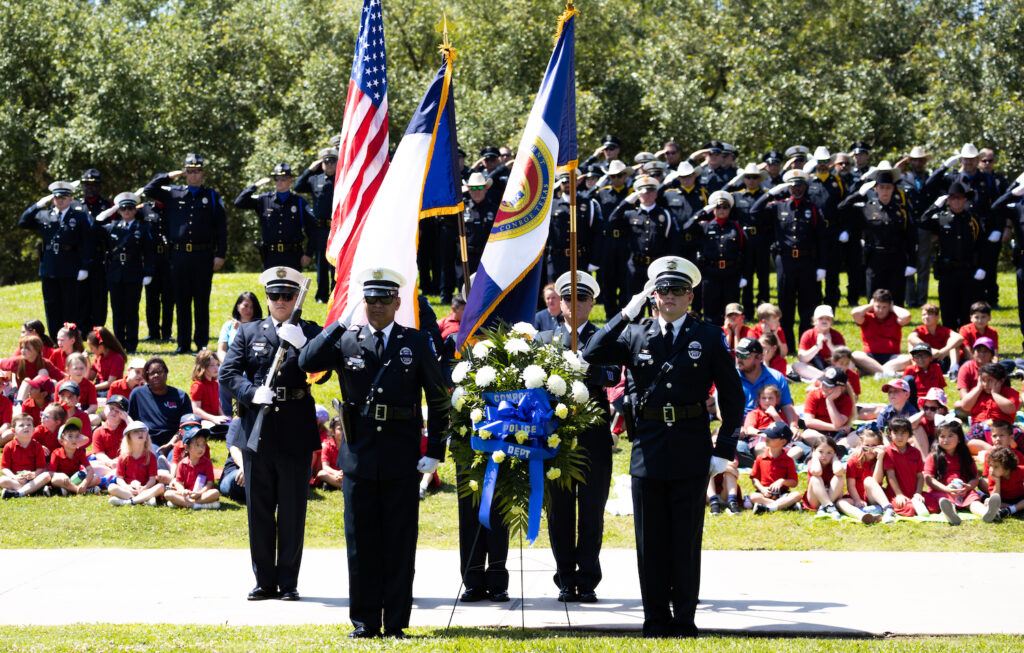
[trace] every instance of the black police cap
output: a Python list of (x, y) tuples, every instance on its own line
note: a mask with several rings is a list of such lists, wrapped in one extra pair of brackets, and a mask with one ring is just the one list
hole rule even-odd
[(480, 156), (483, 158), (497, 158), (499, 154), (498, 148), (494, 146), (484, 146), (480, 151)]
[(862, 140), (857, 140), (852, 143), (850, 149), (852, 153), (861, 152), (871, 152), (871, 146)]
[(619, 148), (621, 147), (621, 143), (617, 136), (610, 134), (608, 134), (602, 137), (602, 145), (607, 147), (608, 146)]
[(782, 163), (783, 159), (782, 154), (776, 150), (772, 149), (765, 153), (762, 158), (762, 161), (766, 163)]
[(201, 155), (194, 153), (188, 153), (186, 156), (184, 166), (185, 168), (202, 169), (205, 161)]
[(82, 173), (81, 182), (86, 183), (101, 183), (101, 174), (96, 168), (91, 168)]
[(969, 188), (965, 186), (962, 182), (958, 181), (953, 181), (950, 185), (947, 191), (947, 196), (957, 195), (961, 195), (966, 197), (969, 193)]

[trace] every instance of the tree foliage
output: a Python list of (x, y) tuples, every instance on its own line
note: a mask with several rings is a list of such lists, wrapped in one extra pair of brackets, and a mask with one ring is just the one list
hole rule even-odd
[[(580, 0), (577, 51), (578, 118), (581, 158), (589, 154), (606, 132), (624, 140), (626, 153), (657, 149), (669, 137), (692, 149), (711, 136), (739, 145), (742, 164), (769, 148), (801, 143), (841, 150), (860, 137), (874, 144), (877, 158), (895, 158), (920, 144), (944, 158), (968, 140), (997, 150), (1003, 172), (1015, 175), (1024, 168), (1024, 0), (881, 0), (869, 3), (749, 0), (650, 0), (644, 3)], [(0, 4), (0, 219), (6, 235), (0, 243), (0, 281), (27, 280), (35, 274), (34, 235), (13, 229), (19, 214), (56, 178), (76, 178), (89, 166), (103, 171), (105, 195), (140, 188), (156, 172), (178, 168), (188, 150), (202, 152), (209, 162), (208, 182), (229, 199), (281, 159), (302, 169), (340, 128), (361, 4), (358, 0), (41, 0)], [(459, 138), (472, 159), (482, 144), (516, 144), (552, 46), (556, 19), (565, 5), (559, 0), (462, 0), (449, 6), (423, 0), (384, 0), (392, 144), (397, 142), (439, 61), (437, 24), (443, 8), (457, 27), (451, 38), (460, 52), (455, 77)], [(229, 208), (229, 268), (254, 268), (253, 217)]]

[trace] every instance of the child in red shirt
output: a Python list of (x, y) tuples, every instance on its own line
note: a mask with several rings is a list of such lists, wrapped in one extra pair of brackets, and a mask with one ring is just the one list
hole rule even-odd
[(746, 415), (741, 431), (741, 440), (737, 444), (737, 452), (745, 454), (752, 460), (755, 456), (759, 455), (765, 450), (763, 432), (777, 422), (786, 422), (785, 418), (781, 414), (778, 409), (781, 398), (781, 393), (778, 387), (772, 384), (768, 384), (758, 389), (758, 405)]
[(127, 354), (114, 334), (104, 327), (94, 327), (87, 337), (90, 353), (95, 358), (89, 373), (89, 379), (95, 381), (97, 392), (105, 392), (113, 381), (123, 376), (125, 364), (127, 360)]
[(32, 439), (33, 423), (30, 417), (22, 413), (16, 413), (12, 418), (12, 425), (14, 432), (14, 439), (5, 445), (0, 456), (0, 497), (7, 499), (25, 497), (42, 489), (50, 481), (50, 476), (46, 469), (46, 463), (42, 445)]
[(754, 506), (754, 514), (758, 514), (797, 507), (802, 497), (801, 493), (789, 491), (799, 484), (795, 461), (784, 453), (785, 446), (792, 438), (792, 432), (786, 423), (777, 423), (765, 431), (767, 450), (755, 459), (750, 475), (755, 491), (749, 496)]
[[(179, 421), (179, 430), (174, 437), (171, 455), (171, 469), (169, 473), (161, 471), (158, 477), (158, 481), (170, 484), (176, 472), (176, 467), (187, 455), (187, 450), (184, 444), (186, 436), (197, 432), (201, 427), (201, 422), (197, 414), (189, 413), (181, 417)], [(203, 456), (206, 460), (211, 460), (211, 454), (207, 441), (204, 437), (205, 448)]]
[(845, 340), (841, 333), (833, 328), (834, 320), (834, 311), (829, 305), (819, 305), (813, 313), (814, 327), (805, 331), (800, 335), (797, 355), (798, 359), (792, 366), (794, 372), (798, 374), (801, 378), (813, 380), (819, 378), (824, 370), (830, 363), (833, 350), (837, 347), (845, 346)]
[[(992, 494), (987, 502), (985, 514), (982, 518), (986, 521), (1001, 520), (1012, 515), (1021, 516), (1021, 511), (1024, 507), (1024, 466), (1016, 465), (1016, 459), (1012, 452), (1006, 447), (999, 447), (990, 453), (990, 474), (988, 478), (988, 484), (992, 490)], [(990, 519), (986, 519), (989, 505), (997, 505), (997, 513)]]
[(1024, 455), (1018, 447), (1014, 434), (1014, 425), (1002, 420), (994, 420), (991, 425), (989, 431), (992, 448), (982, 452), (983, 466), (979, 489), (985, 492), (991, 492), (987, 479), (990, 475), (989, 457), (994, 449), (1001, 447), (1006, 447), (1017, 457), (1017, 465), (1024, 465)]
[(925, 396), (930, 388), (946, 389), (946, 378), (942, 371), (940, 364), (934, 360), (931, 347), (923, 342), (911, 347), (911, 355), (914, 362), (903, 370), (904, 378), (909, 377), (913, 378), (912, 398), (915, 392), (917, 397)]
[(758, 339), (762, 346), (763, 352), (763, 360), (766, 361), (769, 367), (785, 375), (787, 370), (787, 365), (785, 359), (780, 353), (779, 340), (776, 336), (771, 333), (764, 333)]
[(51, 404), (41, 412), (41, 424), (35, 428), (32, 434), (32, 438), (43, 446), (44, 454), (48, 459), (51, 452), (60, 448), (59, 437), (60, 430), (67, 418), (67, 412), (59, 404)]
[(970, 305), (970, 323), (960, 327), (959, 334), (963, 339), (964, 348), (962, 350), (962, 355), (967, 358), (976, 340), (981, 337), (986, 337), (991, 339), (996, 349), (998, 349), (998, 331), (988, 326), (991, 319), (991, 305), (983, 300)]
[(149, 434), (149, 430), (145, 423), (137, 420), (131, 422), (126, 426), (117, 468), (117, 482), (108, 486), (110, 496), (109, 503), (115, 506), (139, 505), (144, 504), (155, 506), (158, 498), (164, 494), (165, 486), (157, 481), (157, 461)]
[(981, 499), (975, 490), (979, 481), (977, 468), (972, 455), (967, 445), (960, 423), (956, 421), (948, 421), (937, 427), (936, 439), (931, 452), (924, 464), (924, 479), (928, 489), (923, 494), (926, 506), (931, 514), (941, 511), (951, 525), (959, 525), (961, 521), (956, 509), (968, 507)]
[(859, 443), (856, 434), (850, 432), (847, 423), (854, 409), (853, 402), (847, 391), (847, 378), (845, 372), (836, 367), (831, 366), (826, 369), (817, 384), (807, 392), (804, 407), (804, 420), (806, 429), (802, 434), (802, 439), (813, 447), (819, 444), (825, 436), (834, 437), (847, 437), (847, 447), (853, 447)]
[(998, 419), (1012, 423), (1020, 406), (1019, 394), (1009, 386), (1007, 368), (998, 363), (988, 363), (981, 368), (977, 384), (956, 402), (955, 407), (971, 414), (971, 427), (967, 435), (968, 446), (973, 453), (977, 454), (991, 446), (986, 440), (984, 432), (984, 422)]
[(219, 509), (220, 493), (216, 486), (212, 464), (208, 454), (207, 442), (210, 430), (202, 428), (188, 429), (181, 439), (188, 453), (176, 467), (175, 476), (164, 496), (170, 506), (197, 509)]
[(861, 371), (868, 374), (897, 373), (905, 366), (905, 359), (900, 359), (900, 350), (902, 342), (902, 329), (910, 320), (910, 314), (905, 308), (893, 305), (892, 293), (885, 289), (874, 290), (869, 304), (858, 306), (851, 310), (851, 317), (861, 330), (863, 351), (853, 352), (853, 360)]
[(100, 472), (105, 476), (113, 472), (116, 468), (124, 433), (124, 429), (128, 419), (127, 411), (128, 407), (128, 402), (126, 398), (120, 395), (113, 395), (107, 399), (104, 409), (105, 418), (103, 424), (94, 431), (92, 443), (93, 460), (97, 466), (101, 466), (110, 471)]
[(926, 395), (919, 397), (918, 402), (920, 412), (910, 418), (914, 429), (912, 444), (924, 455), (930, 454), (935, 435), (937, 417), (946, 415), (948, 411), (947, 397), (944, 391), (938, 388), (933, 388), (928, 390)]
[(922, 325), (915, 328), (909, 335), (907, 340), (910, 347), (919, 344), (927, 344), (931, 349), (935, 358), (944, 369), (948, 369), (951, 374), (955, 374), (959, 366), (959, 361), (963, 360), (960, 354), (960, 346), (963, 342), (963, 338), (951, 329), (939, 323), (940, 308), (936, 304), (926, 303), (921, 308)]
[(887, 483), (885, 489), (886, 496), (890, 499), (895, 513), (901, 516), (910, 517), (917, 515), (927, 515), (928, 511), (921, 493), (924, 482), (923, 474), (924, 464), (920, 451), (908, 444), (911, 434), (911, 425), (906, 417), (895, 417), (888, 422), (888, 428), (890, 444), (885, 447), (883, 458), (883, 468)]
[(26, 381), (24, 388), (28, 397), (21, 403), (21, 412), (32, 417), (35, 425), (41, 424), (41, 411), (51, 403), (53, 394), (55, 391), (55, 383), (48, 377), (40, 375)]
[(189, 393), (192, 400), (193, 412), (202, 419), (213, 424), (222, 424), (228, 422), (230, 418), (221, 413), (219, 395), (218, 375), (220, 362), (216, 355), (210, 350), (204, 349), (197, 354), (192, 375), (192, 382)]
[(884, 451), (882, 434), (873, 428), (866, 428), (860, 434), (860, 446), (853, 450), (846, 464), (847, 492), (843, 503), (838, 505), (843, 513), (864, 521), (857, 513), (868, 513), (880, 517), (881, 523), (891, 523), (896, 520), (893, 508), (881, 485), (885, 475), (883, 467)]
[(89, 416), (83, 409), (79, 407), (79, 398), (80, 390), (78, 385), (74, 381), (68, 380), (61, 381), (58, 391), (58, 402), (65, 410), (69, 417), (77, 417), (82, 423), (81, 436), (83, 440), (83, 446), (88, 447), (91, 442), (92, 434), (92, 427)]
[(131, 394), (136, 389), (145, 385), (144, 370), (145, 363), (144, 359), (136, 358), (128, 362), (127, 366), (126, 377), (112, 381), (108, 389), (108, 396), (117, 394), (130, 399)]
[(345, 435), (340, 417), (330, 419), (329, 426), (331, 437), (322, 441), (321, 458), (321, 468), (316, 477), (316, 481), (321, 484), (321, 489), (341, 489), (343, 473), (338, 466), (339, 446)]
[(836, 506), (843, 496), (845, 469), (837, 456), (837, 446), (833, 438), (825, 436), (815, 448), (807, 465), (808, 485), (802, 499), (802, 505), (804, 510), (817, 510), (817, 517), (839, 520), (841, 516)]
[(786, 340), (785, 335), (780, 325), (782, 314), (779, 308), (769, 303), (765, 303), (758, 306), (756, 310), (756, 316), (759, 323), (750, 329), (747, 336), (758, 340), (763, 333), (771, 333), (775, 334), (778, 340), (779, 354), (785, 358), (788, 354), (788, 344)]
[(744, 324), (744, 315), (742, 307), (737, 303), (731, 303), (726, 306), (725, 321), (722, 328), (726, 338), (726, 342), (730, 351), (733, 351), (741, 339), (749, 335), (750, 328)]
[[(60, 490), (61, 495), (76, 494), (80, 495), (86, 493), (95, 494), (99, 492), (99, 477), (95, 476), (91, 465), (87, 457), (85, 447), (81, 446), (80, 433), (82, 424), (79, 418), (72, 417), (61, 427), (59, 438), (61, 446), (51, 452), (48, 470), (51, 475), (51, 487)], [(77, 484), (72, 480), (77, 478)]]
[(81, 353), (74, 353), (66, 360), (68, 378), (78, 384), (80, 390), (78, 404), (89, 414), (95, 413), (98, 407), (98, 395), (95, 385), (87, 376), (89, 366), (87, 357)]
[(84, 352), (84, 345), (80, 334), (75, 324), (71, 323), (65, 323), (63, 327), (58, 331), (56, 342), (57, 347), (52, 350), (46, 358), (59, 370), (62, 372), (67, 372), (67, 358), (76, 353)]

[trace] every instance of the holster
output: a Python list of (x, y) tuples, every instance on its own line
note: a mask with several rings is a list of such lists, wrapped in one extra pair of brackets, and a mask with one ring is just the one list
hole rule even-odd
[(624, 394), (622, 402), (622, 412), (626, 438), (629, 441), (633, 441), (635, 433), (636, 426), (633, 399), (629, 394)]
[(350, 445), (354, 444), (355, 438), (355, 432), (352, 426), (352, 421), (351, 414), (352, 408), (347, 402), (342, 404), (339, 414), (341, 419), (345, 438)]

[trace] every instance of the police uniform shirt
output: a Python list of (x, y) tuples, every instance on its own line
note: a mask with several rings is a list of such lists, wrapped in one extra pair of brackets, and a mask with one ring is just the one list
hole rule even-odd
[(107, 252), (106, 268), (109, 281), (115, 283), (141, 283), (142, 278), (153, 274), (153, 257), (154, 249), (153, 240), (147, 224), (137, 217), (129, 222), (119, 218), (111, 222), (103, 227)]
[(157, 174), (144, 188), (144, 195), (162, 204), (167, 231), (167, 240), (180, 251), (188, 252), (187, 246), (192, 246), (192, 252), (211, 250), (215, 258), (225, 258), (227, 233), (225, 208), (222, 200), (216, 191), (206, 186), (193, 187), (171, 185), (168, 174)]
[(481, 254), (489, 237), (497, 212), (497, 204), (491, 201), (490, 196), (485, 197), (484, 201), (478, 202), (467, 196), (464, 200), (464, 210), (463, 217), (466, 229), (467, 247), (468, 252), (475, 255)]
[(723, 266), (733, 267), (742, 263), (741, 258), (746, 252), (744, 235), (742, 227), (731, 217), (720, 223), (716, 218), (700, 224), (703, 236), (701, 247), (701, 257), (704, 264), (713, 268), (719, 268)]
[(911, 220), (906, 207), (899, 202), (895, 190), (892, 198), (888, 204), (882, 204), (875, 189), (871, 189), (862, 199), (857, 195), (851, 195), (839, 205), (844, 208), (850, 208), (853, 212), (853, 227), (863, 234), (865, 252), (903, 257), (906, 265), (914, 260), (917, 243), (917, 235), (915, 223)]
[[(257, 215), (260, 226), (262, 242), (265, 247), (289, 246), (303, 252), (308, 256), (312, 256), (315, 250), (316, 240), (313, 230), (313, 215), (308, 203), (300, 196), (289, 191), (282, 193), (272, 191), (252, 197), (258, 187), (250, 186), (241, 193), (234, 203), (237, 208), (253, 210)], [(302, 241), (304, 232), (306, 237), (306, 247), (302, 249)]]
[[(634, 208), (627, 208), (623, 214), (623, 220), (628, 227), (630, 235), (630, 248), (633, 255), (642, 259), (647, 263), (669, 252), (672, 223), (665, 208), (656, 203), (648, 206), (638, 206)], [(625, 203), (623, 207), (630, 207)]]
[(61, 213), (55, 207), (47, 208), (39, 208), (33, 204), (23, 212), (18, 221), (19, 227), (40, 232), (42, 247), (39, 268), (39, 277), (50, 278), (76, 278), (79, 270), (88, 268), (92, 261), (93, 249), (92, 241), (93, 237), (88, 214), (79, 206), (72, 204)]
[(936, 255), (935, 268), (937, 272), (954, 269), (963, 269), (968, 273), (980, 265), (979, 249), (977, 245), (982, 236), (982, 226), (977, 217), (967, 209), (956, 215), (948, 206), (938, 207), (931, 206), (925, 213), (921, 222), (921, 228), (936, 234), (938, 238), (938, 250)]
[(312, 198), (312, 210), (317, 228), (329, 228), (333, 210), (334, 177), (323, 172), (315, 173), (307, 168), (294, 183), (292, 191), (296, 193), (311, 194)]

